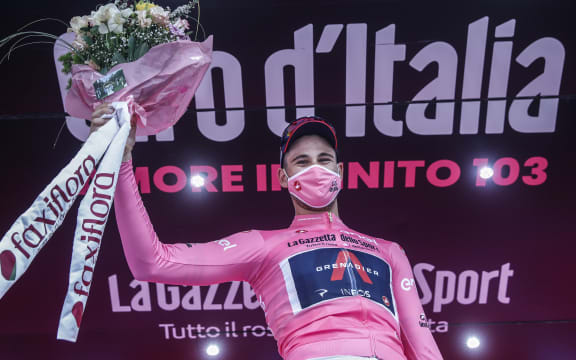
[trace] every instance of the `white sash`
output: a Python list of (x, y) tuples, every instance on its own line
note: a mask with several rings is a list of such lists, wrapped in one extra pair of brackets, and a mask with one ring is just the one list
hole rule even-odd
[[(72, 258), (68, 293), (62, 311), (57, 338), (75, 342), (91, 284), (93, 272), (101, 242), (101, 238), (112, 204), (124, 147), (130, 130), (130, 115), (126, 103), (118, 102), (111, 105), (115, 108), (114, 118), (89, 136), (82, 148), (72, 160), (39, 195), (31, 206), (17, 219), (0, 241), (0, 299), (28, 268), (36, 256), (52, 236), (61, 223), (89, 178), (94, 173), (92, 182), (79, 207)], [(94, 169), (104, 154), (103, 158), (95, 174)]]
[(70, 270), (68, 291), (62, 310), (58, 330), (57, 339), (75, 342), (77, 337), (92, 281), (94, 269), (101, 244), (102, 237), (112, 205), (124, 149), (130, 130), (130, 115), (126, 102), (112, 103), (116, 110), (113, 117), (118, 121), (109, 121), (121, 126), (100, 163), (88, 190), (79, 207)]

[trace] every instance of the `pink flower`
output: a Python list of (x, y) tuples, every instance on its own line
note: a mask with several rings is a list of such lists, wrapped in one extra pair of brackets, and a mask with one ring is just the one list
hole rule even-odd
[(169, 23), (168, 26), (171, 33), (181, 39), (185, 39), (186, 37), (186, 35), (183, 30), (178, 28), (174, 25), (171, 23)]
[(148, 17), (147, 12), (146, 10), (137, 10), (136, 12), (139, 26), (143, 28), (145, 28), (149, 27), (152, 23), (152, 19)]
[(87, 45), (83, 38), (83, 36), (79, 34), (77, 34), (77, 35), (74, 41), (73, 40), (72, 46), (76, 49), (80, 50), (84, 49)]
[(190, 29), (190, 26), (188, 21), (184, 19), (180, 19), (180, 17), (174, 24), (175, 27), (180, 30), (186, 30)]

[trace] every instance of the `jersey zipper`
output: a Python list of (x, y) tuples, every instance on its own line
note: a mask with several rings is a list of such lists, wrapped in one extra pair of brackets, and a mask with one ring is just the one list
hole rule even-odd
[(362, 322), (365, 326), (367, 323), (367, 314), (366, 309), (364, 304), (364, 300), (360, 295), (359, 298), (362, 311)]
[[(375, 338), (370, 328), (366, 326), (367, 322), (367, 311), (364, 303), (364, 299), (360, 296), (357, 296), (360, 306), (362, 310), (362, 322), (368, 331), (370, 338), (370, 345), (373, 358), (376, 359), (375, 342)], [(349, 277), (351, 281), (351, 285), (353, 289), (357, 290), (357, 286), (354, 274), (351, 272), (349, 267), (347, 267), (347, 272)], [(331, 211), (328, 211), (329, 223), (329, 227), (332, 228), (333, 222), (333, 215)], [(348, 255), (347, 257), (347, 262), (351, 261)]]

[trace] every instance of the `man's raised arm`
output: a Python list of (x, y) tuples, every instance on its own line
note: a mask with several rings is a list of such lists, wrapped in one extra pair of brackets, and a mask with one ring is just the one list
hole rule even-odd
[[(134, 175), (131, 159), (121, 164), (115, 198), (115, 210), (117, 222), (126, 259), (133, 276), (138, 280), (183, 285), (204, 285), (232, 281), (250, 281), (256, 274), (265, 255), (264, 240), (258, 231), (240, 232), (225, 238), (207, 243), (189, 243), (165, 244), (159, 241), (140, 196)], [(198, 240), (193, 238), (193, 229), (190, 229), (192, 240)]]

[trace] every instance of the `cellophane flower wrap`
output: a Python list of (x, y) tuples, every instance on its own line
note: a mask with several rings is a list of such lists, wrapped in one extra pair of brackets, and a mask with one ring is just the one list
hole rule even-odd
[(119, 64), (110, 69), (109, 74), (122, 69), (128, 86), (101, 100), (97, 98), (94, 86), (95, 82), (105, 76), (88, 65), (72, 65), (71, 87), (65, 98), (64, 106), (66, 111), (73, 117), (89, 119), (95, 107), (104, 101), (109, 102), (124, 101), (128, 102), (130, 111), (137, 122), (137, 135), (153, 135), (173, 125), (182, 117), (211, 62), (212, 56), (212, 36), (200, 43), (187, 40), (180, 40), (155, 46), (139, 59), (133, 62)]

